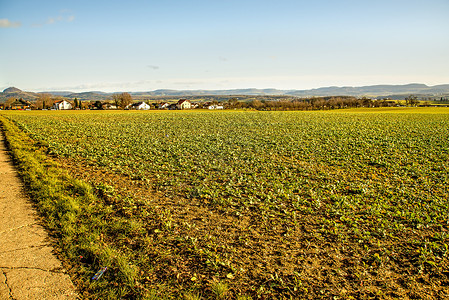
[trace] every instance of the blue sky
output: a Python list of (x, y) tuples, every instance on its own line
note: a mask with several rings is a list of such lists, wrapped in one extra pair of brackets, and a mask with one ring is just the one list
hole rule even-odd
[(402, 84), (416, 82), (431, 85), (449, 83), (449, 0), (404, 1), (400, 0), (355, 1), (249, 0), (205, 1), (201, 0), (115, 1), (44, 1), (0, 0), (0, 89), (13, 86), (30, 91), (57, 90), (86, 91), (94, 90), (109, 91), (142, 91), (160, 89), (211, 89), (256, 88), (303, 89), (325, 86), (354, 86), (378, 84)]

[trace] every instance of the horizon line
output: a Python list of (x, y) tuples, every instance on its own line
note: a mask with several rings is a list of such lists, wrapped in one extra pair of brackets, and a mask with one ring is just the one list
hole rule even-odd
[(312, 88), (307, 88), (303, 89), (293, 88), (284, 89), (271, 87), (262, 88), (256, 87), (234, 88), (206, 88), (186, 89), (164, 88), (159, 88), (150, 90), (138, 90), (134, 91), (128, 90), (121, 90), (106, 92), (100, 89), (96, 89), (94, 88), (90, 90), (80, 88), (79, 91), (75, 92), (72, 90), (79, 90), (75, 87), (69, 88), (53, 88), (31, 89), (21, 89), (14, 86), (10, 86), (1, 90), (3, 91), (11, 88), (15, 88), (25, 92), (43, 93), (58, 92), (83, 93), (96, 92), (108, 94), (120, 93), (124, 92), (133, 93), (140, 93), (160, 91), (185, 91), (189, 92), (196, 91), (211, 91), (246, 90), (275, 90), (284, 92), (289, 91), (309, 91), (330, 88), (358, 88), (367, 87), (390, 86), (401, 86), (420, 85), (425, 86), (431, 88), (436, 86), (440, 86), (449, 85), (449, 83), (444, 83), (440, 84), (430, 85), (424, 83), (414, 82), (409, 83), (401, 84), (386, 84), (356, 85), (331, 85), (323, 86)]

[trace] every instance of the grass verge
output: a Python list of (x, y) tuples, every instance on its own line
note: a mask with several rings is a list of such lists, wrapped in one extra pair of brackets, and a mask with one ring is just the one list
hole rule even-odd
[[(4, 133), (7, 145), (19, 170), (20, 175), (27, 188), (27, 192), (35, 203), (40, 214), (43, 218), (45, 225), (54, 237), (56, 242), (55, 247), (64, 263), (68, 267), (73, 281), (84, 299), (116, 299), (145, 298), (145, 291), (139, 287), (137, 280), (138, 267), (132, 265), (126, 255), (104, 240), (102, 233), (109, 230), (112, 225), (104, 220), (109, 211), (101, 198), (96, 196), (95, 190), (88, 184), (69, 175), (54, 162), (46, 156), (46, 149), (20, 130), (14, 123), (3, 116), (0, 116), (1, 129)], [(105, 266), (109, 268), (100, 280), (92, 282), (91, 278), (99, 268)]]

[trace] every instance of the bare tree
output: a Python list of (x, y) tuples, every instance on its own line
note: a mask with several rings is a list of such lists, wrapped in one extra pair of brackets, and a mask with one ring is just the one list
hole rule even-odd
[(113, 94), (112, 97), (113, 102), (116, 107), (119, 108), (120, 106), (120, 94)]
[(9, 97), (5, 103), (5, 108), (9, 108), (11, 105), (16, 99), (12, 97), (10, 97), (10, 99)]
[(417, 97), (413, 95), (409, 95), (411, 96), (405, 98), (406, 104), (406, 105), (411, 106), (416, 106), (419, 102)]
[(260, 100), (256, 99), (252, 101), (251, 102), (250, 104), (252, 108), (257, 109), (261, 109), (264, 105)]
[(39, 94), (39, 96), (37, 100), (36, 101), (36, 108), (39, 109), (43, 109), (50, 108), (53, 103), (52, 104), (52, 99), (50, 94)]
[(127, 106), (133, 102), (132, 97), (129, 93), (123, 92), (125, 93), (118, 94), (114, 94), (112, 97), (112, 99), (117, 108), (125, 109)]
[(121, 108), (125, 108), (130, 104), (132, 104), (133, 100), (132, 101), (132, 96), (128, 93), (122, 93), (121, 96), (121, 101), (120, 106)]

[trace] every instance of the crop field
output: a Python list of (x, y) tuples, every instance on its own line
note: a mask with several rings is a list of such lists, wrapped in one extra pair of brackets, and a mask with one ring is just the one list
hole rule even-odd
[[(71, 237), (67, 238), (61, 233), (62, 249), (68, 249), (73, 279), (87, 298), (212, 299), (449, 299), (449, 108), (395, 108), (307, 112), (207, 111), (85, 112), (6, 112), (1, 114), (32, 138), (35, 148), (44, 153), (72, 178), (90, 184), (97, 200), (79, 205), (78, 215), (61, 216), (63, 222), (71, 222)], [(93, 271), (106, 265), (109, 269), (97, 283), (83, 277), (80, 267)], [(92, 232), (95, 248), (89, 248), (81, 240)], [(86, 224), (83, 218), (95, 216), (98, 222)], [(103, 254), (109, 250), (109, 259)]]

